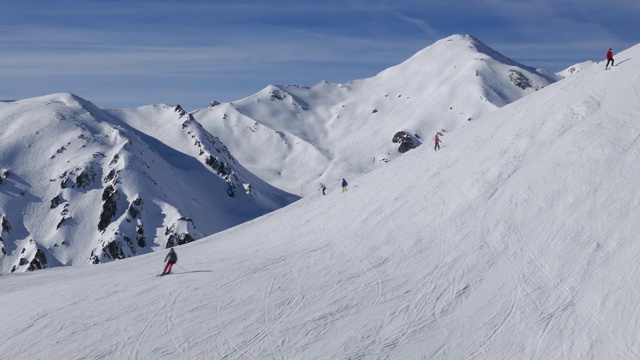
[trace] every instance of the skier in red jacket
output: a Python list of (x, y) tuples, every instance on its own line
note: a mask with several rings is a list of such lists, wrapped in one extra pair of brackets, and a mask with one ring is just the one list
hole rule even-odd
[(440, 139), (438, 135), (439, 134), (436, 134), (434, 139), (435, 143), (434, 150), (436, 151), (440, 149), (440, 145), (439, 145), (441, 140)]
[(611, 47), (606, 54), (607, 63), (605, 69), (607, 69), (609, 65), (610, 62), (612, 67), (613, 65), (614, 67), (614, 62), (613, 55)]

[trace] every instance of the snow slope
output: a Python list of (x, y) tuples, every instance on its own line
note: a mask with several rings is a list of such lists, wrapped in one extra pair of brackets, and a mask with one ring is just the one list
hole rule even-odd
[(270, 186), (243, 168), (220, 141), (205, 130), (179, 107), (161, 105), (110, 111), (99, 109), (89, 102), (72, 94), (54, 94), (48, 96), (0, 104), (0, 273), (38, 269), (63, 264), (96, 263), (130, 256), (191, 241), (249, 220), (290, 203), (297, 198)]
[(448, 135), (447, 144), (438, 152), (423, 146), (385, 166), (353, 179), (347, 194), (331, 188), (326, 196), (312, 195), (272, 213), (178, 249), (180, 259), (174, 275), (158, 278), (164, 254), (155, 253), (95, 266), (62, 268), (0, 277), (1, 355), (13, 359), (540, 359), (640, 359), (639, 261), (640, 199), (637, 189), (640, 174), (640, 49), (639, 44), (621, 54), (631, 59), (608, 71), (592, 67), (500, 109)]
[(476, 119), (558, 80), (559, 76), (520, 64), (496, 52), (474, 37), (466, 35), (454, 35), (439, 41), (417, 53), (403, 63), (385, 70), (373, 77), (342, 84), (320, 83), (310, 88), (298, 86), (269, 86), (260, 92), (245, 99), (224, 104), (215, 103), (207, 109), (196, 111), (192, 114), (207, 130), (218, 135), (245, 167), (269, 183), (289, 192), (305, 196), (318, 190), (319, 182), (337, 185), (343, 177), (350, 178), (371, 170), (399, 156), (406, 151), (425, 142), (431, 146), (434, 134), (442, 129), (450, 132)]

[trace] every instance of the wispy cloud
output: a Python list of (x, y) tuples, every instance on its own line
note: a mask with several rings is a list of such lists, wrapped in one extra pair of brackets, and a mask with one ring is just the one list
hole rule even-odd
[(151, 0), (130, 1), (120, 0), (94, 0), (54, 2), (24, 0), (4, 4), (0, 19), (0, 82), (7, 85), (0, 96), (14, 98), (26, 92), (50, 91), (54, 82), (58, 91), (80, 89), (113, 101), (120, 94), (123, 103), (133, 101), (146, 89), (145, 94), (167, 94), (161, 99), (176, 97), (229, 100), (250, 95), (270, 83), (293, 83), (311, 85), (321, 80), (340, 82), (371, 76), (404, 60), (435, 41), (454, 33), (471, 34), (506, 55), (527, 65), (558, 70), (578, 62), (596, 58), (604, 47), (624, 48), (637, 42), (637, 20), (640, 16), (640, 0), (613, 0), (606, 2), (587, 0), (530, 1), (508, 0), (397, 0), (356, 0), (315, 2), (294, 0), (259, 1)]

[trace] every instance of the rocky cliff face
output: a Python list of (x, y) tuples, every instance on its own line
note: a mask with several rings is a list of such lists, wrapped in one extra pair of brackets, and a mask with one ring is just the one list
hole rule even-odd
[(98, 263), (126, 258), (158, 249), (183, 244), (251, 219), (292, 202), (297, 198), (273, 188), (242, 167), (220, 140), (205, 130), (179, 106), (158, 105), (135, 109), (103, 110), (82, 99), (70, 94), (58, 94), (45, 97), (0, 104), (0, 128), (5, 129), (0, 136), (0, 161), (3, 165), (0, 187), (0, 268), (2, 272), (20, 272), (73, 263)]

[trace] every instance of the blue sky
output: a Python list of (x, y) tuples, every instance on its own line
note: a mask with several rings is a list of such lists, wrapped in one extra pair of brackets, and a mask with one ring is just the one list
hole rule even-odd
[(640, 0), (541, 0), (531, 1), (509, 0), (355, 0), (333, 1), (277, 0), (259, 1), (75, 0), (58, 1), (2, 0), (0, 16), (0, 100), (19, 99), (61, 92), (71, 92), (106, 108), (120, 108), (162, 103), (180, 104), (188, 111), (205, 107), (213, 100), (227, 102), (250, 96), (270, 84), (291, 84), (311, 86), (322, 80), (339, 83), (371, 76), (402, 61), (438, 40), (453, 34), (471, 34), (504, 55), (527, 65), (558, 71), (585, 60), (601, 60), (609, 47), (619, 52), (640, 42)]

